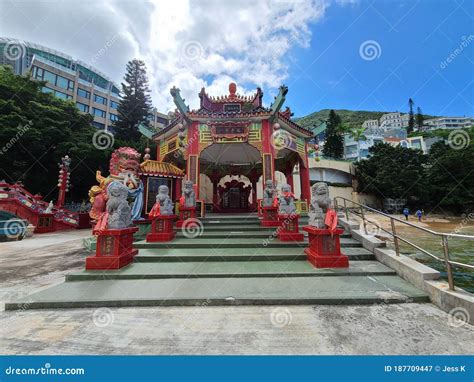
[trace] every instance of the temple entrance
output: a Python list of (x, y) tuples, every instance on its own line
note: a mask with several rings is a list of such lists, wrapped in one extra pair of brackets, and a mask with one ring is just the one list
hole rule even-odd
[(252, 188), (251, 185), (245, 183), (236, 179), (232, 180), (224, 183), (224, 186), (219, 185), (217, 190), (220, 202), (220, 206), (221, 212), (242, 212), (249, 211), (251, 206), (249, 200)]
[(258, 149), (247, 143), (220, 144), (214, 144), (209, 146), (200, 153), (200, 173), (206, 175), (211, 180), (212, 186), (212, 211), (222, 213), (240, 213), (256, 211), (257, 207), (256, 192), (257, 184), (258, 180), (262, 173), (262, 161), (261, 154)]

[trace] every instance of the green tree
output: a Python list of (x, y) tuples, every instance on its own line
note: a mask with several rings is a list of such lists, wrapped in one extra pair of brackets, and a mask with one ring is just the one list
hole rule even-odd
[(80, 113), (73, 101), (62, 100), (40, 90), (46, 83), (33, 80), (27, 77), (15, 75), (10, 67), (0, 67), (0, 178), (10, 183), (21, 181), (30, 192), (42, 194), (47, 201), (57, 198), (57, 181), (60, 158), (67, 154), (72, 158), (71, 170), (71, 189), (67, 196), (69, 200), (81, 201), (87, 199), (87, 192), (91, 185), (95, 183), (95, 169), (107, 171), (110, 154), (112, 149), (100, 150), (93, 145), (93, 137), (96, 129), (90, 125), (93, 116)]
[(429, 203), (429, 198), (426, 197), (427, 187), (427, 180), (424, 166), (427, 161), (427, 156), (420, 151), (399, 146), (394, 147), (385, 143), (380, 143), (368, 149), (370, 154), (368, 159), (359, 161), (355, 164), (358, 183), (358, 192), (371, 193), (377, 196), (381, 199), (388, 198), (406, 198), (409, 204), (414, 202), (418, 206)]
[(357, 142), (357, 160), (360, 160), (360, 142), (361, 140), (365, 140), (367, 139), (365, 135), (366, 128), (363, 127), (351, 129), (348, 134)]
[(118, 119), (114, 125), (115, 136), (119, 139), (130, 141), (138, 140), (141, 136), (138, 127), (141, 122), (148, 127), (149, 123), (147, 117), (152, 106), (145, 63), (137, 59), (133, 59), (127, 63), (126, 72), (122, 85), (122, 97), (119, 103), (118, 110)]
[(472, 173), (474, 166), (474, 145), (469, 143), (474, 141), (474, 128), (462, 130), (464, 133), (458, 131), (458, 140), (451, 139), (451, 141), (440, 141), (432, 145), (429, 155), (429, 162), (427, 179), (429, 186), (429, 194), (432, 201), (432, 207), (444, 210), (449, 210), (459, 213), (468, 213), (474, 211), (474, 177)]
[(422, 113), (422, 111), (420, 107), (417, 107), (416, 122), (417, 127), (420, 132), (423, 128), (424, 122), (424, 117)]
[(343, 135), (341, 131), (341, 120), (339, 116), (331, 109), (327, 122), (325, 143), (322, 152), (325, 157), (336, 159), (342, 159), (344, 155), (344, 139)]
[(409, 133), (413, 132), (415, 124), (414, 114), (413, 110), (414, 102), (410, 97), (408, 102), (409, 108), (409, 117), (407, 129), (407, 133)]

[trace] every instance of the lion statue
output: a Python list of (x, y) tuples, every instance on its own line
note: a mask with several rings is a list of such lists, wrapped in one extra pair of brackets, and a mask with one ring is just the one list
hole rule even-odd
[(265, 186), (263, 191), (263, 195), (262, 206), (265, 207), (269, 207), (273, 206), (276, 192), (275, 186), (272, 180), (268, 180), (265, 182)]
[(122, 183), (114, 181), (107, 188), (108, 201), (107, 202), (107, 210), (108, 214), (107, 227), (110, 229), (120, 229), (130, 227), (132, 224), (130, 207), (127, 201), (128, 193), (128, 188)]
[(291, 191), (291, 186), (288, 184), (284, 184), (281, 188), (281, 194), (279, 198), (279, 208), (278, 213), (284, 215), (290, 215), (295, 214), (296, 210), (296, 206), (294, 202), (294, 195)]
[(152, 209), (149, 214), (150, 217), (154, 217), (162, 215), (173, 215), (173, 203), (169, 195), (169, 188), (165, 185), (161, 185), (158, 189), (158, 193), (156, 197), (156, 201)]
[(196, 200), (193, 182), (190, 180), (184, 180), (182, 184), (182, 196), (180, 200), (180, 204), (185, 207), (195, 207), (196, 205)]
[(325, 216), (327, 212), (331, 207), (331, 200), (329, 194), (329, 189), (326, 183), (322, 182), (316, 182), (311, 188), (311, 198), (308, 215), (309, 217), (309, 225), (313, 226), (317, 228), (326, 228), (325, 220)]

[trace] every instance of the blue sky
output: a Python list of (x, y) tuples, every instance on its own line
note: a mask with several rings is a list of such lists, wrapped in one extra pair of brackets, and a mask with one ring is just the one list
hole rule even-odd
[[(290, 89), (288, 101), (297, 116), (305, 115), (313, 111), (328, 108), (358, 110), (407, 111), (407, 101), (410, 96), (425, 114), (455, 116), (474, 115), (474, 93), (473, 74), (474, 52), (473, 1), (382, 1), (368, 2), (364, 1), (342, 6), (334, 4), (327, 8), (322, 19), (311, 25), (312, 38), (310, 49), (297, 48), (290, 51), (294, 62), (290, 67), (287, 83)], [(377, 58), (365, 60), (360, 56), (359, 48), (365, 41), (375, 41), (379, 46)], [(449, 63), (445, 62), (453, 52), (456, 57)], [(467, 46), (462, 48), (463, 37)], [(462, 50), (456, 54), (457, 48)]]

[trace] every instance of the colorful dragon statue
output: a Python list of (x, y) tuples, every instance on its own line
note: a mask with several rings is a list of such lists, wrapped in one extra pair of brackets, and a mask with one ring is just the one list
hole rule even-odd
[(101, 171), (96, 171), (96, 179), (99, 185), (93, 186), (88, 193), (92, 207), (89, 214), (92, 219), (97, 221), (106, 209), (107, 197), (107, 188), (112, 181), (117, 181), (125, 185), (129, 191), (129, 198), (133, 199), (133, 204), (131, 208), (131, 218), (134, 220), (139, 219), (143, 204), (143, 186), (138, 174), (140, 163), (140, 155), (135, 149), (128, 147), (121, 147), (114, 151), (112, 154), (109, 166), (109, 177), (103, 177)]

